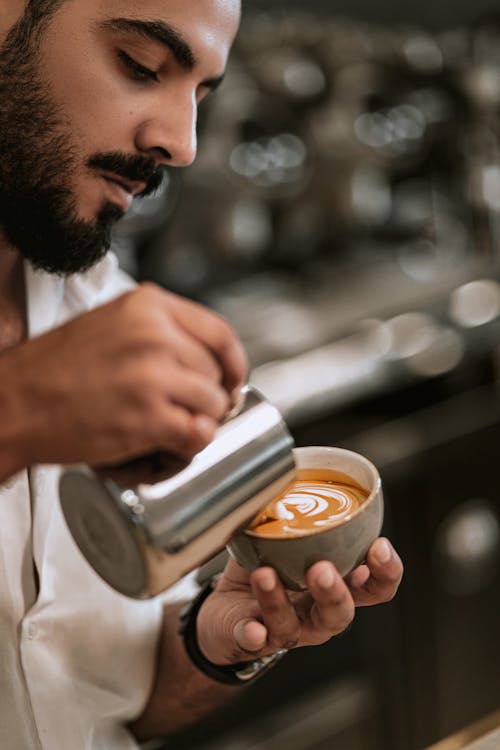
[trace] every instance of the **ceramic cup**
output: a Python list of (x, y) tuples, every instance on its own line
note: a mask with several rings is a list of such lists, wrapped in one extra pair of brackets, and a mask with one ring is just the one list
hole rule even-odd
[(250, 571), (264, 565), (273, 567), (286, 587), (293, 590), (302, 590), (306, 589), (305, 574), (310, 566), (321, 560), (329, 560), (335, 565), (342, 578), (363, 561), (370, 546), (380, 533), (383, 520), (383, 497), (380, 478), (377, 470), (371, 462), (359, 454), (341, 448), (313, 446), (293, 449), (299, 480), (301, 469), (325, 470), (325, 476), (330, 472), (346, 475), (369, 494), (361, 505), (347, 515), (339, 525), (329, 526), (319, 530), (306, 530), (304, 534), (284, 537), (260, 535), (248, 528), (238, 532), (228, 544), (228, 551), (238, 563)]

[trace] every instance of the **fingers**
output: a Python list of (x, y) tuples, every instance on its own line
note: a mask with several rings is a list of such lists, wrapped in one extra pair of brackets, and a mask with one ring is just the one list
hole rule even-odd
[(306, 575), (307, 591), (301, 593), (286, 591), (276, 572), (271, 567), (262, 567), (249, 574), (231, 559), (212, 596), (208, 597), (198, 616), (198, 635), (200, 646), (207, 657), (215, 663), (227, 664), (285, 649), (322, 644), (345, 630), (354, 618), (356, 604), (376, 604), (392, 598), (400, 582), (403, 570), (401, 561), (388, 541), (380, 538), (372, 546), (368, 553), (366, 565), (359, 566), (345, 582), (330, 562), (321, 561), (311, 566)]
[(168, 309), (185, 331), (211, 351), (222, 370), (222, 383), (229, 393), (237, 392), (246, 381), (248, 366), (247, 358), (241, 343), (228, 323), (215, 313), (193, 302), (172, 294), (167, 296), (165, 301)]
[(260, 607), (264, 624), (267, 630), (267, 645), (272, 652), (281, 649), (289, 649), (295, 647), (299, 642), (301, 634), (301, 625), (294, 607), (292, 605), (283, 586), (280, 582), (276, 573), (271, 567), (261, 567), (251, 575), (251, 587)]
[(233, 634), (234, 639), (239, 648), (244, 652), (253, 654), (261, 651), (266, 648), (268, 631), (266, 627), (261, 623), (254, 619), (249, 618), (238, 622), (234, 629)]
[(384, 538), (379, 538), (372, 545), (367, 556), (366, 565), (359, 567), (350, 574), (346, 580), (352, 594), (356, 606), (365, 606), (388, 602), (394, 597), (402, 578), (403, 572), (403, 563), (388, 540)]
[(347, 582), (351, 590), (361, 588), (365, 585), (368, 580), (370, 576), (370, 570), (367, 565), (360, 565), (346, 578), (346, 582)]
[(325, 561), (314, 564), (307, 572), (306, 579), (308, 588), (314, 600), (314, 604), (311, 610), (311, 621), (314, 631), (309, 635), (313, 636), (312, 642), (321, 642), (328, 637), (341, 633), (349, 626), (353, 619), (355, 611), (353, 599), (347, 587), (333, 565)]
[(154, 449), (161, 449), (190, 460), (213, 440), (218, 425), (216, 421), (205, 415), (194, 415), (185, 409), (172, 404), (166, 404), (163, 413), (158, 414), (159, 419), (160, 431), (155, 440)]
[(197, 373), (184, 369), (172, 368), (170, 372), (163, 374), (163, 380), (166, 398), (171, 401), (195, 414), (205, 415), (216, 422), (221, 422), (228, 412), (230, 405), (229, 395), (222, 387), (208, 381)]
[(187, 369), (200, 374), (215, 383), (222, 383), (224, 376), (221, 366), (215, 356), (200, 342), (192, 336), (186, 334), (180, 329), (169, 331), (169, 345), (175, 353), (176, 360)]
[(214, 439), (217, 429), (230, 408), (230, 397), (222, 387), (210, 382), (196, 373), (173, 367), (171, 371), (163, 377), (166, 410), (156, 415), (162, 417), (161, 426), (160, 443), (154, 447), (172, 452), (188, 460), (203, 449)]
[(262, 620), (267, 636), (264, 641), (262, 625), (255, 620), (240, 621), (234, 631), (234, 636), (240, 648), (250, 651), (257, 651), (265, 648), (266, 652), (293, 648), (297, 646), (317, 645), (325, 642), (331, 637), (344, 631), (353, 620), (355, 609), (352, 597), (347, 587), (331, 563), (327, 562), (320, 562), (311, 567), (307, 574), (308, 592), (301, 595), (293, 595), (293, 604), (274, 570), (268, 567), (259, 568), (251, 576), (251, 587), (260, 608)]

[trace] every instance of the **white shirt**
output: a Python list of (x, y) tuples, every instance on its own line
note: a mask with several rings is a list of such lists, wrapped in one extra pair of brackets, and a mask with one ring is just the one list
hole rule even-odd
[[(141, 603), (121, 596), (101, 580), (82, 557), (67, 529), (59, 506), (57, 486), (60, 468), (45, 466), (22, 472), (0, 487), (0, 749), (5, 750), (133, 750), (138, 746), (124, 725), (140, 714), (148, 699), (154, 674), (155, 651), (161, 622), (162, 602), (158, 599)], [(117, 295), (131, 286), (131, 281), (118, 270), (115, 258), (111, 254), (90, 271), (65, 281), (47, 274), (34, 271), (26, 264), (29, 336), (35, 336)], [(39, 590), (37, 594), (34, 565), (39, 574)]]

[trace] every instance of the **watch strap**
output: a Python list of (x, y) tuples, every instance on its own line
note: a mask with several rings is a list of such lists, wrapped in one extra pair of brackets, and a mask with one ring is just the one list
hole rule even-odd
[(229, 685), (240, 686), (251, 683), (268, 671), (287, 653), (286, 649), (274, 653), (251, 661), (240, 662), (228, 665), (218, 665), (211, 662), (202, 654), (197, 641), (197, 615), (203, 603), (214, 590), (215, 581), (213, 579), (205, 583), (194, 600), (186, 605), (181, 612), (179, 631), (183, 638), (186, 650), (193, 664), (203, 673), (215, 681)]

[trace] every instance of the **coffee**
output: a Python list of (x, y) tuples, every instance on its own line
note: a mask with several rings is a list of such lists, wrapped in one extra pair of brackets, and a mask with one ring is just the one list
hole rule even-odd
[(232, 538), (228, 546), (230, 553), (237, 563), (250, 572), (264, 565), (272, 567), (284, 585), (290, 590), (303, 591), (308, 589), (307, 571), (314, 563), (323, 560), (332, 562), (340, 576), (344, 577), (364, 561), (372, 543), (380, 534), (383, 518), (383, 496), (380, 477), (374, 465), (361, 455), (345, 449), (328, 446), (308, 446), (294, 449), (293, 453), (296, 473), (294, 482), (287, 491), (273, 497), (251, 526), (243, 528)]
[(347, 475), (337, 471), (321, 469), (303, 469), (298, 471), (297, 477), (292, 486), (265, 507), (251, 524), (250, 533), (260, 536), (275, 537), (285, 537), (307, 535), (341, 524), (349, 518), (369, 496), (369, 492)]

